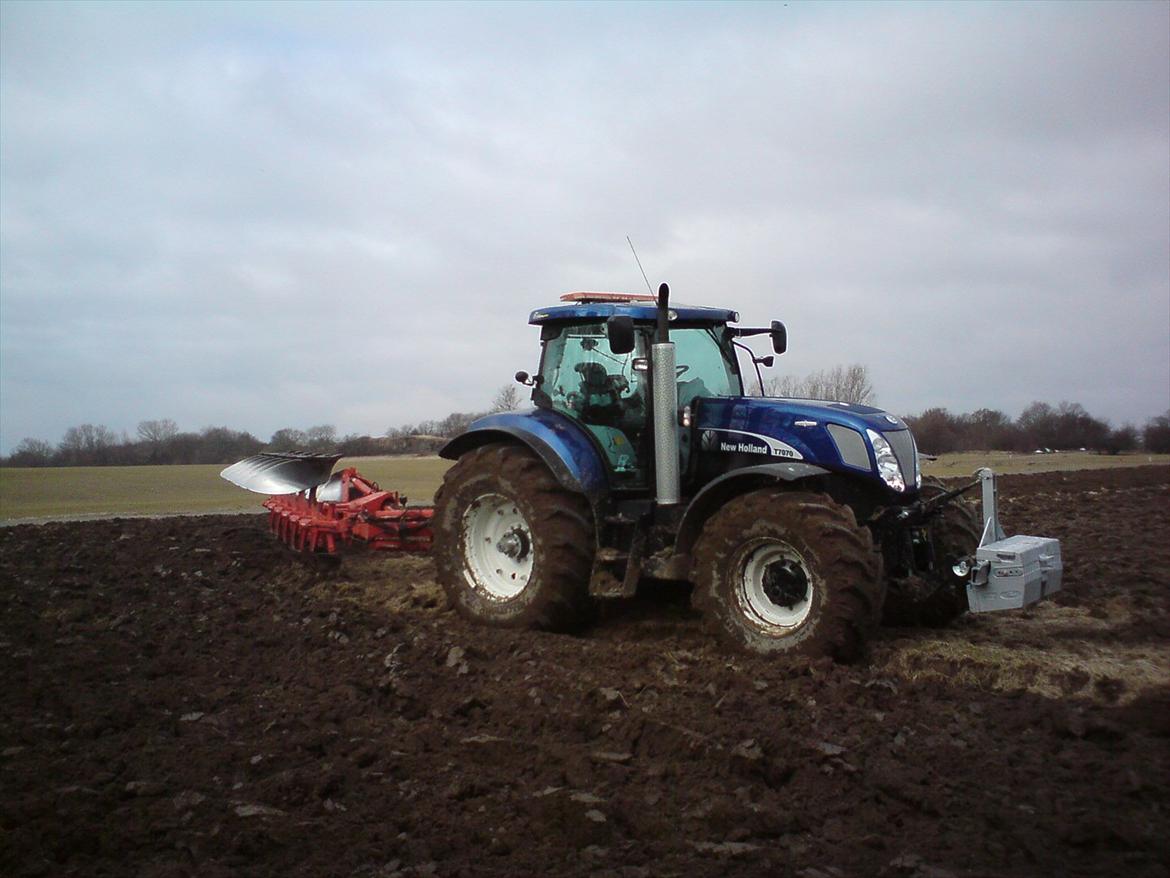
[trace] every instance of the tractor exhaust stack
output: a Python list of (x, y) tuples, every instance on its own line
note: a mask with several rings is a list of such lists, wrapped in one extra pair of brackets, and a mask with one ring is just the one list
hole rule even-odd
[(659, 287), (657, 303), (657, 333), (651, 352), (651, 365), (655, 466), (656, 504), (660, 506), (678, 505), (681, 499), (680, 489), (679, 444), (677, 419), (678, 399), (676, 376), (675, 346), (669, 339), (669, 286), (663, 282)]

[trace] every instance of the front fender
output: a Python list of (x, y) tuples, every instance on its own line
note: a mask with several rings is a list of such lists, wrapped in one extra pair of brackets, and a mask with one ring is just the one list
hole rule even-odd
[(519, 441), (536, 453), (545, 463), (561, 485), (568, 490), (584, 494), (594, 508), (602, 502), (608, 490), (608, 480), (605, 464), (591, 439), (583, 428), (567, 416), (543, 408), (523, 413), (510, 412), (490, 415), (478, 419), (440, 450), (440, 457), (453, 460), (478, 447), (499, 441)]
[(679, 525), (675, 547), (676, 554), (689, 555), (707, 519), (720, 507), (734, 497), (751, 490), (780, 482), (792, 482), (828, 474), (832, 471), (818, 465), (793, 461), (795, 462), (766, 464), (738, 469), (718, 477), (707, 484), (690, 502)]

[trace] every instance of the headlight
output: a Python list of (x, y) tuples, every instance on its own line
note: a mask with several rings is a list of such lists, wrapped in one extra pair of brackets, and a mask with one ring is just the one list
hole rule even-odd
[(874, 450), (879, 474), (883, 481), (895, 491), (904, 492), (906, 488), (899, 463), (888, 441), (879, 433), (871, 429), (867, 429), (867, 435)]

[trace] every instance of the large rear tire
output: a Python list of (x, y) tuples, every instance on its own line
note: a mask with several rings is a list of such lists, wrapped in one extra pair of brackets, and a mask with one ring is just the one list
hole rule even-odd
[(436, 496), (434, 521), (436, 566), (439, 580), (453, 608), (469, 619), (495, 626), (568, 630), (581, 626), (591, 618), (593, 606), (587, 591), (595, 544), (592, 516), (584, 496), (563, 489), (543, 462), (525, 447), (502, 444), (482, 447), (467, 453), (448, 471)]
[(725, 641), (741, 649), (760, 654), (795, 654), (849, 661), (863, 654), (865, 641), (878, 620), (883, 599), (881, 561), (868, 530), (857, 524), (853, 511), (822, 494), (787, 492), (769, 489), (752, 492), (733, 499), (707, 522), (696, 547), (695, 601)]
[[(905, 578), (889, 580), (882, 624), (900, 627), (946, 627), (968, 611), (966, 577), (955, 574), (953, 566), (961, 559), (974, 555), (981, 536), (980, 516), (975, 507), (960, 498), (944, 507), (926, 526), (932, 559), (931, 568)], [(945, 492), (947, 487), (936, 478), (926, 478), (921, 491), (921, 499), (929, 499)]]

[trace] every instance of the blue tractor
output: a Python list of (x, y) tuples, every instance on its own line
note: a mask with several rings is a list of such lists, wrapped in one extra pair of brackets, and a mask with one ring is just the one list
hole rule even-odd
[(742, 364), (770, 365), (773, 357), (757, 357), (739, 339), (766, 333), (776, 355), (786, 350), (786, 327), (740, 328), (735, 310), (671, 305), (665, 283), (656, 296), (578, 293), (529, 315), (541, 334), (541, 360), (537, 374), (517, 373), (517, 380), (532, 388), (533, 411), (481, 417), (440, 452), (455, 461), (436, 496), (434, 519), (436, 563), (441, 583), (454, 607), (465, 616), (491, 625), (570, 629), (590, 619), (598, 599), (632, 596), (642, 578), (690, 582), (695, 604), (727, 640), (752, 652), (855, 658), (878, 623), (945, 624), (967, 610), (968, 563), (981, 540), (976, 510), (937, 483), (923, 482), (914, 438), (903, 420), (873, 407), (839, 402), (747, 396)]

